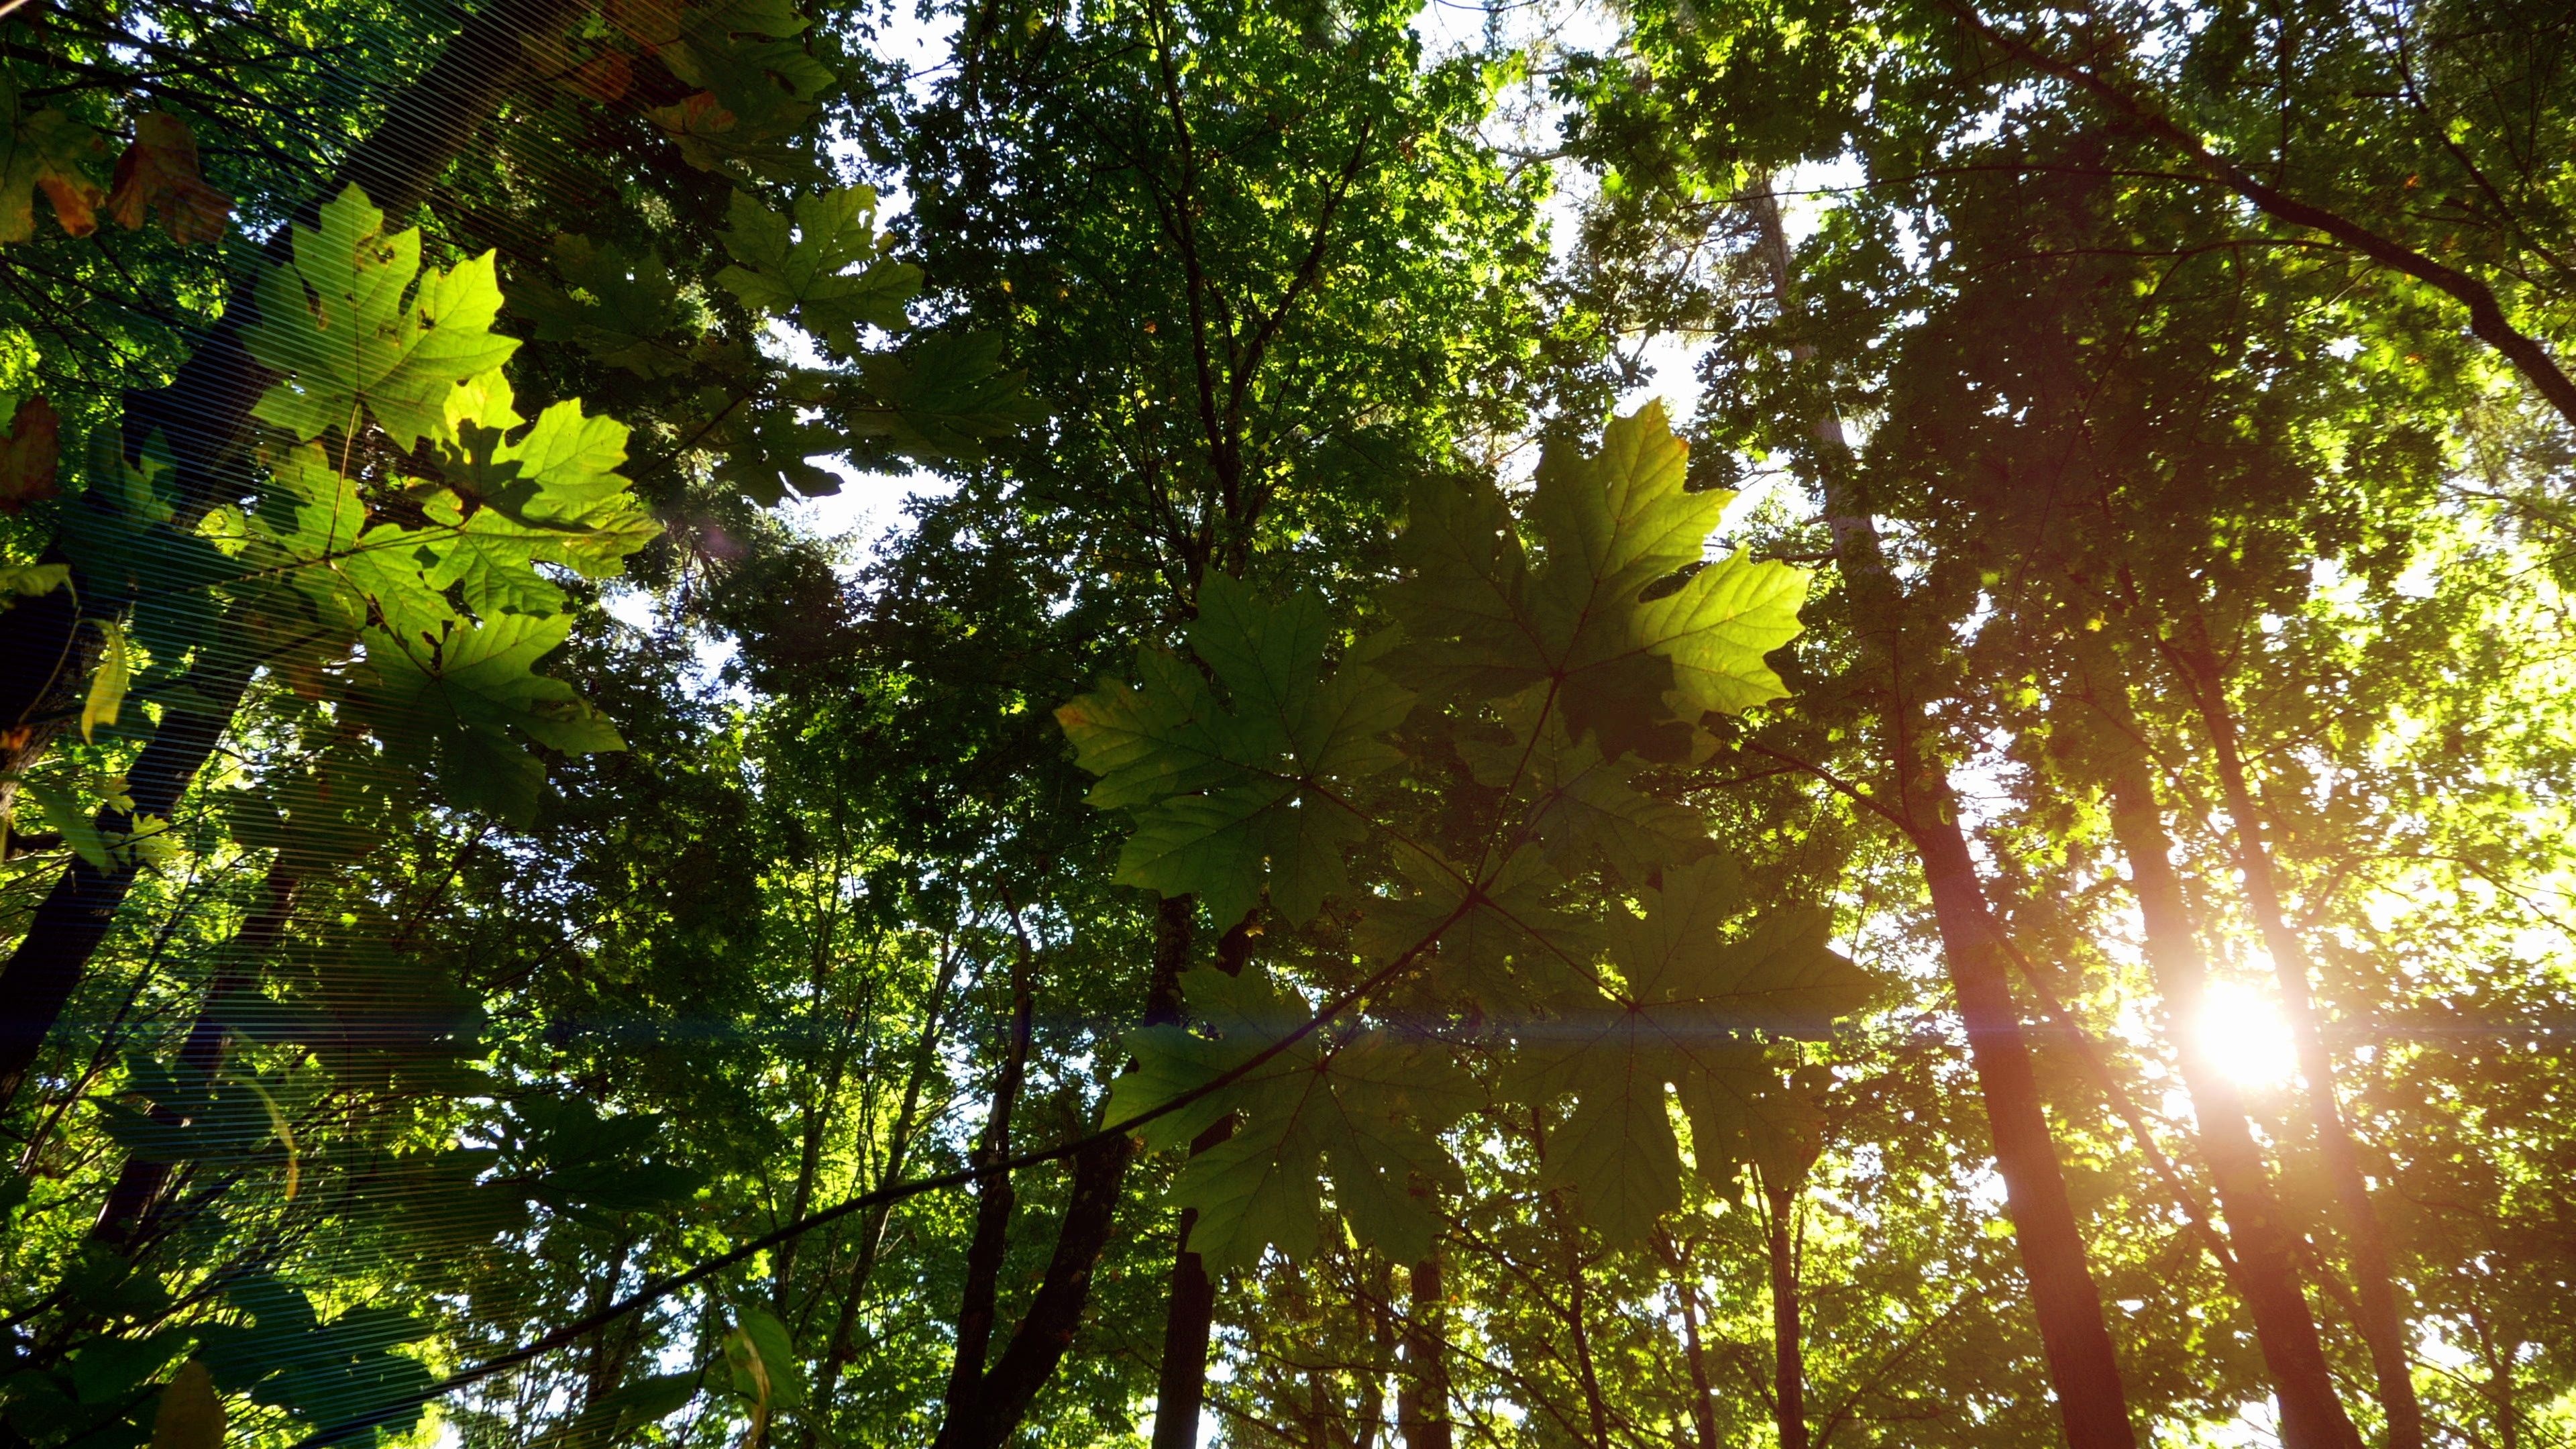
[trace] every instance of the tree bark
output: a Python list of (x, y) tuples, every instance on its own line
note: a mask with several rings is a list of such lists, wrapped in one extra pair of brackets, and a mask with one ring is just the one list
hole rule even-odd
[[(578, 0), (499, 0), (469, 18), (427, 72), (395, 98), (381, 124), (342, 163), (333, 192), (355, 183), (389, 214), (409, 213), (521, 78), (525, 62), (521, 41), (564, 23)], [(160, 435), (170, 447), (180, 508), (168, 528), (189, 528), (218, 503), (248, 496), (252, 473), (237, 444), (244, 422), (269, 379), (248, 355), (244, 335), (257, 310), (252, 287), (234, 288), (223, 315), (166, 388), (130, 396), (123, 429), (131, 448)], [(131, 867), (101, 872), (76, 859), (67, 866), (0, 975), (0, 1105), (5, 1110), (71, 996), (132, 883)], [(237, 706), (254, 664), (218, 642), (205, 648), (189, 682), (210, 706), (204, 713), (172, 710), (130, 774), (137, 811), (165, 817), (199, 771)], [(115, 616), (126, 606), (122, 590), (76, 577), (82, 609), (26, 617), (64, 630), (52, 645), (14, 646), (1, 658), (13, 672), (0, 680), (0, 719), (30, 720), (59, 683), (52, 662), (72, 653), (83, 617)], [(23, 725), (8, 731), (0, 768), (14, 774), (32, 764), (51, 741), (49, 728)], [(294, 229), (284, 226), (268, 244), (270, 258), (283, 257)], [(297, 222), (312, 223), (325, 196), (315, 196), (296, 212)], [(130, 829), (124, 817), (102, 810), (102, 829)]]
[[(2072, 1449), (2136, 1449), (2121, 1374), (2037, 1088), (2027, 1037), (2006, 976), (2002, 942), (1964, 838), (1946, 766), (1928, 739), (1899, 639), (1907, 616), (1903, 591), (1888, 566), (1838, 416), (1820, 390), (1811, 427), (1815, 473), (1867, 666), (1887, 681), (1880, 731), (1894, 790), (1888, 804), (1921, 861), (1981, 1093), (2064, 1429)], [(1746, 189), (1784, 322), (1796, 317), (1793, 264), (1767, 177)], [(1814, 348), (1801, 340), (1791, 347), (1793, 362), (1809, 364)]]
[(2237, 859), (2248, 903), (2264, 937), (2299, 1055), (2312, 1124), (2335, 1194), (2355, 1281), (2359, 1325), (2371, 1355), (2377, 1391), (2387, 1423), (2387, 1449), (2424, 1449), (2423, 1413), (2412, 1380), (2412, 1358), (2384, 1226), (2371, 1199), (2354, 1138), (2340, 1110), (2332, 1055), (2326, 1045), (2310, 986), (2311, 968), (2302, 940), (2287, 922), (2271, 860), (2263, 814), (2249, 787), (2233, 713), (2227, 701), (2223, 673), (2202, 621), (2196, 614), (2186, 621), (2187, 639), (2165, 650), (2188, 688), (2210, 740), (2233, 824)]
[(1398, 1381), (1398, 1418), (1405, 1449), (1453, 1449), (1453, 1429), (1449, 1411), (1450, 1384), (1446, 1356), (1443, 1268), (1436, 1243), (1430, 1255), (1415, 1263), (1409, 1271), (1409, 1302), (1403, 1326), (1404, 1375)]
[[(2133, 741), (2122, 738), (2113, 765), (2113, 827), (2129, 866), (2167, 1016), (2236, 1261), (2235, 1282), (2256, 1324), (2258, 1342), (2278, 1398), (2284, 1449), (2360, 1449), (2360, 1438), (2337, 1397), (2316, 1324), (2296, 1274), (2293, 1239), (2235, 1086), (2199, 1042), (2207, 972), (2177, 877), (2151, 779)], [(2124, 706), (2116, 705), (2113, 733), (2129, 723)]]
[[(180, 1052), (174, 1077), (183, 1089), (201, 1090), (209, 1086), (222, 1067), (226, 1046), (225, 1008), (227, 999), (256, 980), (260, 962), (277, 941), (289, 917), (300, 876), (292, 867), (274, 863), (266, 875), (264, 904), (244, 919), (229, 943)], [(129, 1250), (150, 1235), (154, 1211), (171, 1176), (172, 1165), (128, 1155), (90, 1233), (91, 1240)], [(156, 1120), (172, 1126), (186, 1125), (186, 1118), (157, 1103), (150, 1114)]]
[(1007, 1045), (984, 1130), (975, 1155), (976, 1165), (989, 1170), (977, 1183), (977, 1215), (968, 1251), (948, 1396), (950, 1416), (978, 1391), (995, 1322), (1000, 1277), (1016, 1195), (1008, 1172), (988, 1169), (1010, 1155), (1012, 1119), (1022, 1085), (1031, 1037), (1033, 1003), (1027, 948), (1024, 942), (1014, 953), (1011, 974), (1012, 1007)]
[[(1184, 1209), (1178, 1224), (1159, 1374), (1152, 1449), (1196, 1449), (1205, 1391), (1206, 1361), (1211, 1340), (1215, 1286), (1200, 1255), (1188, 1246), (1197, 1217), (1196, 1209)], [(1250, 954), (1249, 917), (1225, 932), (1216, 951), (1217, 970), (1238, 977)], [(1190, 1144), (1192, 1158), (1229, 1139), (1234, 1126), (1231, 1115), (1212, 1125)]]
[(1685, 1356), (1692, 1387), (1691, 1406), (1694, 1426), (1698, 1437), (1698, 1449), (1719, 1449), (1714, 1396), (1700, 1330), (1697, 1285), (1685, 1251), (1676, 1243), (1674, 1255), (1675, 1279), (1683, 1320)]
[[(1100, 1255), (1107, 1245), (1133, 1149), (1133, 1138), (1121, 1135), (1094, 1144), (1071, 1157), (1071, 1190), (1055, 1247), (1039, 1287), (1005, 1349), (971, 1392), (945, 1416), (933, 1449), (998, 1449), (1011, 1435), (1069, 1347), (1079, 1327)], [(1153, 968), (1143, 1020), (1146, 1025), (1169, 1024), (1180, 1020), (1179, 978), (1191, 959), (1194, 898), (1176, 895), (1158, 902)]]
[(1808, 1449), (1809, 1437), (1805, 1409), (1799, 1273), (1794, 1228), (1797, 1194), (1794, 1187), (1782, 1186), (1764, 1190), (1769, 1213), (1766, 1236), (1775, 1347), (1774, 1398), (1775, 1420), (1780, 1449)]

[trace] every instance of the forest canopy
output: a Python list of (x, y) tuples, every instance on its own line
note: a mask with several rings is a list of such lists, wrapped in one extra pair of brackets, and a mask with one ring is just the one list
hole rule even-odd
[(918, 0), (0, 0), (0, 1449), (1075, 1449), (2182, 1449), (2576, 1449), (2576, 347), (2576, 13), (2534, 1), (2012, 0)]

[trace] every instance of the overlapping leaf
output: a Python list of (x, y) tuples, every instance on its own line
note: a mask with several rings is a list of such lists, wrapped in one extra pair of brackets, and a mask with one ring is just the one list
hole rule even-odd
[(615, 729), (565, 683), (533, 671), (537, 661), (561, 646), (570, 633), (571, 617), (504, 614), (478, 624), (453, 621), (437, 634), (399, 636), (377, 626), (367, 629), (363, 712), (375, 729), (400, 751), (432, 762), (432, 773), (449, 800), (524, 824), (534, 813), (545, 767), (520, 743), (520, 737), (567, 754), (622, 749)]
[[(1377, 1028), (1343, 1036), (1308, 1035), (1229, 1083), (1144, 1126), (1146, 1141), (1165, 1148), (1185, 1146), (1232, 1113), (1233, 1134), (1190, 1160), (1173, 1184), (1169, 1200), (1200, 1213), (1190, 1241), (1213, 1268), (1248, 1265), (1270, 1246), (1292, 1258), (1311, 1255), (1328, 1220), (1324, 1192), (1356, 1237), (1403, 1261), (1423, 1255), (1438, 1225), (1426, 1192), (1459, 1179), (1437, 1135), (1480, 1100), (1469, 1080), (1436, 1045)], [(1208, 1036), (1177, 1027), (1146, 1028), (1126, 1039), (1139, 1069), (1118, 1080), (1108, 1110), (1115, 1121), (1185, 1097), (1250, 1062), (1310, 1019), (1308, 1005), (1253, 968), (1238, 978), (1202, 968), (1184, 977), (1185, 996)]]
[(296, 227), (292, 263), (271, 268), (260, 279), (258, 321), (248, 330), (247, 345), (257, 362), (285, 376), (261, 398), (253, 413), (301, 442), (355, 427), (362, 412), (373, 417), (398, 447), (408, 452), (421, 438), (445, 436), (449, 396), (458, 383), (501, 366), (520, 344), (490, 330), (502, 302), (491, 252), (446, 272), (422, 270), (420, 234), (415, 230), (385, 234), (383, 216), (354, 185), (321, 209), (318, 228)]
[(1342, 852), (1366, 827), (1339, 792), (1349, 783), (1394, 764), (1399, 754), (1381, 738), (1410, 711), (1413, 695), (1361, 660), (1325, 669), (1329, 630), (1321, 601), (1308, 593), (1272, 603), (1235, 579), (1212, 576), (1187, 639), (1216, 686), (1187, 659), (1150, 647), (1140, 652), (1137, 684), (1112, 679), (1057, 711), (1082, 767), (1100, 778), (1088, 798), (1096, 807), (1132, 809), (1137, 823), (1121, 853), (1117, 879), (1168, 895), (1197, 894), (1221, 923), (1237, 920), (1267, 891), (1273, 907), (1291, 921), (1302, 921), (1347, 884)]
[(1749, 904), (1732, 869), (1722, 861), (1706, 860), (1666, 872), (1664, 889), (1643, 891), (1644, 915), (1614, 912), (1608, 929), (1608, 960), (1617, 978), (1560, 1000), (1558, 1012), (1523, 1039), (1514, 1071), (1521, 1091), (1538, 1101), (1573, 1092), (1576, 1108), (1549, 1146), (1548, 1180), (1574, 1190), (1585, 1215), (1615, 1240), (1635, 1241), (1680, 1201), (1679, 1154), (1665, 1088), (1741, 1060), (1735, 1053), (1764, 1036), (1821, 1037), (1868, 999), (1874, 980), (1826, 945), (1829, 918), (1821, 911), (1794, 909), (1767, 916), (1746, 929), (1729, 929)]
[(98, 132), (56, 108), (30, 109), (23, 105), (17, 88), (4, 76), (0, 76), (0, 244), (28, 242), (35, 235), (34, 198), (39, 190), (49, 199), (60, 227), (68, 236), (85, 236), (96, 228), (96, 210), (106, 199), (106, 188), (95, 179), (91, 167), (105, 152)]
[(719, 272), (717, 280), (755, 311), (794, 320), (828, 349), (844, 357), (858, 354), (862, 325), (891, 330), (904, 324), (904, 308), (921, 288), (920, 268), (890, 258), (890, 242), (875, 229), (876, 195), (871, 187), (853, 186), (798, 198), (792, 218), (767, 208), (743, 191), (734, 192), (724, 241), (736, 262)]
[(1740, 711), (1786, 693), (1762, 657), (1796, 635), (1806, 575), (1789, 565), (1734, 556), (1700, 567), (1676, 587), (1649, 600), (1646, 591), (1697, 565), (1731, 493), (1684, 490), (1684, 445), (1671, 433), (1658, 403), (1610, 424), (1597, 455), (1554, 446), (1541, 461), (1528, 513), (1541, 550), (1533, 564), (1502, 493), (1487, 483), (1464, 488), (1436, 480), (1417, 488), (1398, 553), (1409, 575), (1388, 590), (1388, 603), (1411, 639), (1406, 662), (1430, 686), (1453, 697), (1504, 699), (1544, 686), (1576, 734), (1595, 733), (1606, 756), (1632, 749), (1667, 756), (1680, 752), (1690, 722), (1706, 711)]

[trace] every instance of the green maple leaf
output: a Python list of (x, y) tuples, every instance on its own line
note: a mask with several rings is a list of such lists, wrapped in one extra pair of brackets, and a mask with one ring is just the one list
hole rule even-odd
[[(677, 34), (640, 36), (679, 80), (700, 90), (676, 105), (647, 109), (646, 115), (664, 128), (692, 166), (793, 183), (818, 178), (822, 171), (798, 143), (834, 75), (794, 39), (809, 23), (783, 0), (732, 0), (678, 11)], [(644, 8), (669, 15), (663, 6)]]
[(856, 434), (885, 437), (898, 451), (920, 460), (978, 459), (987, 445), (1046, 419), (1046, 408), (1025, 389), (1025, 374), (1004, 366), (1001, 337), (992, 334), (943, 332), (918, 337), (898, 352), (872, 354), (859, 360), (866, 396), (862, 402), (843, 411), (843, 420)]
[(584, 416), (578, 399), (551, 406), (514, 441), (497, 430), (472, 425), (460, 430), (460, 446), (441, 450), (445, 472), (456, 493), (432, 498), (424, 512), (444, 530), (425, 541), (431, 587), (461, 586), (466, 603), (478, 613), (548, 614), (562, 607), (562, 591), (533, 568), (539, 562), (559, 564), (596, 579), (622, 572), (626, 558), (657, 536), (660, 529), (617, 469), (625, 462), (628, 428), (612, 419)]
[(1874, 979), (1826, 946), (1830, 918), (1821, 910), (1800, 908), (1774, 913), (1737, 932), (1728, 926), (1747, 906), (1739, 879), (1726, 862), (1709, 859), (1667, 871), (1663, 890), (1643, 890), (1644, 914), (1613, 911), (1607, 934), (1607, 957), (1617, 976), (1560, 998), (1557, 1017), (1522, 1041), (1513, 1066), (1516, 1086), (1529, 1100), (1545, 1102), (1571, 1091), (1578, 1105), (1550, 1142), (1544, 1180), (1573, 1192), (1584, 1215), (1614, 1242), (1637, 1242), (1680, 1201), (1680, 1159), (1665, 1086), (1722, 1070), (1760, 1037), (1823, 1037), (1837, 1019), (1861, 1008), (1875, 987)]
[(1597, 931), (1559, 903), (1564, 881), (1537, 846), (1523, 846), (1490, 872), (1474, 905), (1466, 905), (1474, 866), (1454, 863), (1418, 848), (1398, 849), (1395, 862), (1410, 889), (1401, 895), (1369, 897), (1359, 928), (1359, 940), (1368, 960), (1389, 962), (1439, 930), (1430, 958), (1429, 996), (1444, 1006), (1463, 1005), (1518, 1017), (1581, 983), (1571, 964), (1589, 962), (1598, 952)]
[(724, 242), (736, 261), (718, 273), (717, 280), (753, 310), (793, 319), (829, 350), (846, 357), (859, 353), (861, 325), (891, 330), (905, 325), (905, 307), (921, 288), (920, 268), (892, 260), (874, 225), (876, 196), (872, 188), (857, 186), (801, 197), (795, 202), (793, 220), (767, 208), (743, 191), (734, 192)]
[(1807, 1066), (1785, 1076), (1770, 1064), (1762, 1047), (1739, 1046), (1704, 1055), (1678, 1085), (1679, 1098), (1692, 1127), (1694, 1155), (1699, 1172), (1713, 1186), (1730, 1187), (1741, 1167), (1752, 1166), (1766, 1185), (1785, 1188), (1802, 1182), (1822, 1152), (1827, 1116), (1825, 1101), (1832, 1074), (1825, 1067)]
[(562, 290), (533, 279), (512, 284), (512, 312), (529, 317), (540, 340), (573, 343), (605, 363), (649, 379), (682, 374), (698, 364), (698, 358), (678, 335), (691, 330), (692, 309), (683, 306), (680, 287), (659, 254), (647, 249), (632, 256), (613, 244), (596, 243), (577, 234), (558, 235), (550, 249), (554, 271), (564, 284)]
[[(1439, 1228), (1429, 1191), (1462, 1181), (1436, 1135), (1482, 1100), (1473, 1083), (1435, 1045), (1374, 1028), (1334, 1039), (1315, 1034), (1291, 1044), (1250, 1072), (1142, 1128), (1147, 1143), (1167, 1149), (1184, 1146), (1231, 1113), (1233, 1135), (1189, 1160), (1170, 1188), (1169, 1202), (1200, 1213), (1190, 1242), (1213, 1270), (1249, 1264), (1270, 1246), (1292, 1259), (1312, 1255), (1329, 1215), (1323, 1194), (1356, 1237), (1403, 1261), (1422, 1256)], [(1126, 1039), (1140, 1066), (1114, 1085), (1108, 1115), (1116, 1122), (1182, 1097), (1248, 1062), (1310, 1019), (1310, 1008), (1254, 967), (1237, 979), (1202, 967), (1184, 976), (1184, 993), (1209, 1036), (1174, 1027), (1146, 1028)]]
[(285, 376), (260, 399), (253, 414), (303, 442), (354, 425), (363, 409), (401, 449), (408, 451), (421, 439), (447, 437), (449, 400), (458, 384), (502, 365), (520, 344), (490, 330), (502, 302), (490, 251), (447, 272), (422, 269), (419, 231), (383, 232), (384, 217), (354, 184), (320, 211), (318, 228), (295, 227), (292, 263), (273, 267), (260, 277), (258, 319), (248, 331), (247, 344), (255, 361)]
[(1633, 784), (1640, 768), (1628, 757), (1606, 758), (1595, 736), (1573, 737), (1566, 711), (1539, 711), (1542, 692), (1534, 690), (1501, 709), (1507, 731), (1502, 739), (1462, 739), (1459, 750), (1478, 782), (1508, 792), (1519, 809), (1520, 830), (1543, 846), (1552, 865), (1569, 873), (1597, 855), (1627, 882), (1641, 883), (1668, 865), (1697, 859), (1712, 850), (1703, 821), (1688, 808), (1642, 794)]
[(359, 707), (391, 751), (427, 765), (450, 801), (523, 825), (534, 817), (545, 765), (521, 744), (520, 737), (569, 754), (623, 749), (614, 729), (566, 683), (534, 672), (536, 663), (564, 643), (573, 622), (567, 614), (543, 618), (504, 614), (477, 625), (454, 620), (437, 633), (397, 634), (379, 626), (366, 629), (365, 685)]
[(1305, 592), (1273, 604), (1247, 585), (1221, 575), (1209, 578), (1187, 640), (1229, 698), (1224, 701), (1194, 666), (1165, 650), (1140, 650), (1137, 685), (1112, 679), (1057, 711), (1082, 767), (1100, 779), (1087, 798), (1095, 807), (1133, 810), (1136, 825), (1120, 854), (1117, 880), (1163, 893), (1200, 895), (1215, 919), (1231, 925), (1268, 891), (1272, 906), (1293, 923), (1310, 918), (1326, 896), (1347, 889), (1342, 850), (1366, 829), (1339, 794), (1344, 785), (1395, 764), (1399, 754), (1380, 737), (1408, 714), (1414, 697), (1364, 661), (1347, 659), (1334, 671), (1323, 666), (1329, 632), (1321, 599)]
[(1541, 459), (1528, 516), (1542, 549), (1533, 564), (1506, 501), (1490, 483), (1462, 489), (1438, 480), (1418, 487), (1397, 552), (1409, 575), (1388, 589), (1388, 605), (1410, 637), (1406, 661), (1434, 691), (1456, 697), (1506, 699), (1543, 686), (1575, 734), (1595, 733), (1606, 756), (1630, 749), (1670, 758), (1687, 745), (1687, 724), (1706, 711), (1738, 712), (1786, 693), (1762, 656), (1795, 636), (1807, 575), (1788, 565), (1733, 556), (1697, 568), (1676, 589), (1647, 601), (1646, 591), (1697, 565), (1731, 493), (1684, 491), (1685, 450), (1656, 404), (1610, 423), (1598, 454), (1556, 445)]
[(372, 607), (433, 625), (454, 613), (420, 578), (419, 533), (373, 520), (356, 482), (339, 473), (317, 445), (288, 450), (274, 462), (251, 535), (252, 545), (242, 559), (255, 582), (289, 587), (306, 600), (320, 621), (341, 640), (353, 639), (369, 618)]

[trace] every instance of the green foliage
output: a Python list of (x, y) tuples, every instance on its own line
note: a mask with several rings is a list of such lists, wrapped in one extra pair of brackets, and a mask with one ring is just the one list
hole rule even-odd
[[(1366, 936), (1370, 965), (1399, 974), (1436, 947), (1457, 997), (1409, 996), (1457, 1010), (1481, 998), (1542, 1007), (1540, 1017), (1487, 1043), (1508, 1046), (1487, 1089), (1544, 1108), (1571, 1091), (1577, 1106), (1551, 1143), (1544, 1183), (1570, 1192), (1612, 1242), (1637, 1243), (1683, 1199), (1668, 1087), (1695, 1099), (1738, 1042), (1822, 1036), (1864, 1004), (1873, 982), (1827, 946), (1824, 912), (1778, 911), (1739, 925), (1755, 902), (1685, 811), (1635, 792), (1623, 758), (1628, 742), (1686, 741), (1701, 710), (1740, 710), (1769, 696), (1752, 689), (1716, 699), (1681, 678), (1772, 680), (1760, 656), (1793, 635), (1803, 575), (1735, 557), (1660, 593), (1700, 552), (1725, 496), (1683, 493), (1680, 444), (1652, 409), (1611, 423), (1600, 455), (1555, 454), (1529, 507), (1549, 549), (1537, 570), (1523, 563), (1512, 517), (1490, 487), (1422, 492), (1398, 554), (1416, 567), (1384, 596), (1405, 641), (1371, 640), (1327, 670), (1325, 610), (1312, 596), (1269, 602), (1222, 575), (1207, 580), (1184, 655), (1147, 648), (1133, 684), (1113, 680), (1058, 712), (1100, 808), (1133, 811), (1119, 878), (1172, 896), (1195, 895), (1223, 923), (1263, 898), (1291, 926), (1352, 889), (1344, 857), (1373, 833), (1401, 864)], [(1403, 1259), (1427, 1250), (1437, 1224), (1420, 1197), (1464, 1179), (1436, 1138), (1481, 1096), (1443, 1055), (1440, 1032), (1343, 1029), (1257, 974), (1237, 980), (1202, 969), (1183, 983), (1204, 1035), (1156, 1026), (1128, 1038), (1141, 1069), (1117, 1085), (1114, 1117), (1185, 1102), (1147, 1127), (1148, 1142), (1175, 1147), (1230, 1119), (1231, 1136), (1191, 1157), (1170, 1199), (1199, 1213), (1192, 1241), (1216, 1264), (1250, 1264), (1267, 1245), (1294, 1259), (1314, 1254), (1325, 1188), (1357, 1237)], [(1399, 765), (1426, 766), (1386, 740), (1416, 704), (1378, 669), (1392, 658), (1443, 684), (1442, 698), (1498, 710), (1505, 737), (1460, 742), (1494, 801), (1485, 836), (1438, 849), (1374, 815), (1360, 782)], [(1571, 897), (1596, 858), (1641, 882), (1642, 917)], [(1729, 624), (1676, 628), (1745, 595), (1768, 601)]]
[(403, 452), (450, 431), (449, 399), (466, 380), (500, 367), (520, 344), (490, 330), (503, 302), (490, 252), (448, 271), (423, 270), (419, 231), (384, 232), (384, 217), (354, 185), (321, 209), (318, 228), (296, 227), (292, 263), (270, 268), (259, 282), (259, 318), (247, 337), (253, 358), (284, 377), (259, 400), (253, 414), (302, 443), (332, 431), (353, 436), (363, 410)]

